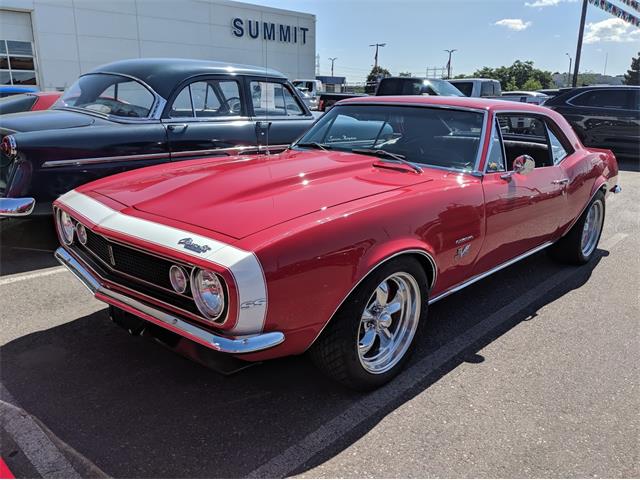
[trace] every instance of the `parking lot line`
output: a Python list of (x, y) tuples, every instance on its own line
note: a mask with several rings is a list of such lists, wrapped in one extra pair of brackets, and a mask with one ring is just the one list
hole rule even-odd
[(41, 277), (47, 276), (64, 272), (67, 270), (63, 267), (59, 266), (41, 270), (34, 273), (10, 275), (0, 279), (0, 286)]
[(366, 396), (354, 404), (339, 416), (328, 422), (282, 453), (248, 474), (247, 478), (282, 478), (293, 472), (362, 423), (377, 414), (382, 409), (428, 378), (430, 374), (460, 354), (506, 322), (519, 312), (525, 309), (581, 271), (581, 269), (567, 267), (541, 283), (536, 290), (532, 290), (494, 313), (462, 335), (456, 338), (402, 372), (395, 380)]

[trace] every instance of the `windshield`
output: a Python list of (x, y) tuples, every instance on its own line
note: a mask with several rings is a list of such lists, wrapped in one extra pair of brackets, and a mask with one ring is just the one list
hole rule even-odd
[(464, 96), (461, 91), (445, 80), (433, 79), (403, 78), (386, 78), (381, 80), (375, 96), (402, 95), (421, 95), (425, 94), (429, 95), (446, 96)]
[(320, 148), (344, 151), (363, 149), (381, 150), (402, 156), (412, 163), (466, 170), (473, 170), (478, 153), (483, 126), (484, 115), (480, 112), (433, 107), (411, 107), (392, 105), (338, 105), (325, 114), (298, 142), (293, 148)]
[(473, 82), (467, 81), (463, 82), (459, 82), (457, 81), (453, 83), (452, 83), (462, 94), (468, 97), (472, 96), (473, 90)]
[(108, 115), (131, 118), (143, 118), (148, 117), (155, 99), (153, 94), (139, 82), (127, 77), (111, 74), (90, 74), (81, 77), (73, 84), (55, 104), (55, 108), (66, 107), (80, 108)]

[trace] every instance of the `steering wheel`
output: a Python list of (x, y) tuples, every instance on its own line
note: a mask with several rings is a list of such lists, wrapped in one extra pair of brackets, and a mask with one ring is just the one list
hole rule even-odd
[(241, 102), (239, 97), (231, 97), (226, 99), (221, 106), (227, 113), (233, 114), (240, 113), (241, 109)]

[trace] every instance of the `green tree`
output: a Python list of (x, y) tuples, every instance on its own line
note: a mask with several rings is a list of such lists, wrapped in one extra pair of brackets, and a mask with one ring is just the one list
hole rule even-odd
[(624, 84), (629, 85), (640, 85), (640, 51), (637, 57), (633, 57), (631, 63), (631, 67), (624, 76)]
[(367, 81), (368, 83), (373, 82), (377, 82), (377, 79), (391, 76), (389, 71), (383, 67), (377, 66), (378, 67), (373, 67), (371, 71), (367, 77)]
[(535, 91), (537, 90), (542, 89), (542, 84), (537, 79), (533, 78), (529, 78), (523, 85), (522, 89), (526, 91)]
[(553, 86), (553, 80), (551, 72), (535, 69), (533, 61), (523, 61), (517, 60), (510, 66), (503, 66), (495, 68), (483, 67), (472, 74), (473, 77), (484, 78), (492, 78), (500, 81), (503, 90), (507, 91), (514, 90), (525, 89), (525, 85), (529, 80), (533, 80), (530, 85), (540, 86), (537, 88), (549, 88)]

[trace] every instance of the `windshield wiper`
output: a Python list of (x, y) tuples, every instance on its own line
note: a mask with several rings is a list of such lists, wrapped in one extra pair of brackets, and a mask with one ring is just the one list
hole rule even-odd
[(297, 143), (293, 146), (305, 147), (318, 149), (325, 150), (330, 150), (331, 148), (330, 146), (316, 142), (307, 142), (303, 143)]
[(381, 160), (392, 163), (396, 163), (403, 164), (408, 166), (418, 173), (422, 173), (423, 169), (417, 165), (412, 162), (408, 161), (404, 155), (397, 154), (381, 149), (356, 148), (351, 150), (354, 153), (369, 155), (373, 155), (381, 158)]

